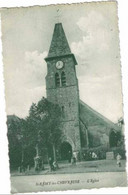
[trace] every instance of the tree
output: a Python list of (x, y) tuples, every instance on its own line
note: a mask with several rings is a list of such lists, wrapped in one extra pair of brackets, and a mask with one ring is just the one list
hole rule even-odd
[(7, 120), (8, 132), (9, 148), (9, 152), (10, 164), (10, 168), (12, 169), (17, 167), (20, 166), (21, 161), (22, 157), (22, 147), (21, 142), (19, 138), (21, 135), (21, 119), (18, 117), (14, 115), (9, 115), (8, 117), (7, 115)]
[(60, 107), (56, 104), (54, 104), (48, 101), (47, 99), (43, 98), (38, 102), (37, 107), (37, 113), (40, 118), (42, 122), (41, 124), (41, 128), (39, 133), (41, 141), (42, 140), (44, 140), (45, 145), (47, 148), (48, 151), (49, 146), (52, 146), (53, 151), (54, 161), (56, 161), (56, 146), (60, 140), (61, 134), (62, 136), (61, 117), (61, 111)]
[(50, 147), (52, 147), (53, 154), (54, 158), (55, 161), (56, 159), (56, 145), (59, 140), (60, 140), (60, 136), (62, 135), (61, 126), (61, 111), (59, 106), (50, 102), (45, 98), (44, 97), (36, 104), (32, 104), (29, 111), (29, 115), (26, 120), (27, 120), (29, 130), (27, 130), (30, 138), (30, 144), (34, 146), (34, 144), (37, 150), (39, 154), (40, 152), (41, 154), (41, 149), (46, 148), (47, 152), (47, 156), (49, 156), (50, 151)]
[(59, 106), (50, 102), (45, 98), (42, 98), (37, 104), (33, 103), (32, 104), (29, 110), (29, 116), (24, 119), (18, 118), (20, 117), (14, 116), (8, 117), (8, 122), (7, 120), (8, 128), (9, 147), (10, 151), (9, 153), (11, 161), (10, 159), (12, 167), (16, 167), (20, 166), (23, 161), (25, 166), (29, 165), (33, 165), (33, 160), (35, 156), (39, 155), (44, 156), (46, 153), (47, 157), (48, 157), (52, 155), (54, 156), (54, 160), (56, 161), (56, 147), (58, 144), (60, 140), (61, 134), (62, 136), (61, 119), (61, 110)]

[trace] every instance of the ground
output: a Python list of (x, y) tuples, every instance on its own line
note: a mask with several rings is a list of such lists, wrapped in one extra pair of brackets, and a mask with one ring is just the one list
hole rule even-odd
[(45, 166), (45, 170), (37, 173), (38, 172), (35, 173), (33, 169), (28, 172), (24, 174), (18, 174), (18, 172), (13, 173), (11, 174), (11, 178), (12, 192), (20, 192), (18, 193), (27, 192), (33, 192), (44, 191), (57, 190), (78, 189), (107, 187), (126, 186), (126, 178), (125, 165), (125, 161), (122, 160), (122, 167), (118, 167), (115, 160), (101, 160), (99, 161), (94, 161), (82, 162), (75, 164), (77, 165), (72, 165), (67, 163), (65, 164), (63, 163), (59, 164), (59, 169), (53, 172), (50, 171), (48, 166), (46, 164)]
[(45, 169), (45, 170), (39, 172), (35, 172), (34, 168), (33, 167), (30, 171), (26, 171), (25, 173), (20, 173), (17, 171), (12, 172), (11, 175), (13, 176), (30, 175), (40, 175), (53, 174), (70, 173), (81, 173), (86, 172), (84, 173), (91, 172), (116, 172), (125, 171), (125, 160), (123, 160), (121, 161), (122, 165), (121, 167), (117, 166), (116, 161), (117, 160), (99, 160), (95, 161), (91, 161), (77, 162), (76, 165), (72, 165), (71, 163), (63, 162), (59, 163), (59, 169), (56, 170), (51, 172), (49, 168), (49, 165), (44, 165)]

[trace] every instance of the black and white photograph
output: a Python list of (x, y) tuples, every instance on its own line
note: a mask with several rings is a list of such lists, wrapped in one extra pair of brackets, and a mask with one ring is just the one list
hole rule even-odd
[(11, 193), (22, 193), (71, 190), (88, 189), (107, 187), (127, 187), (126, 158), (122, 87), (119, 35), (117, 1), (93, 2), (24, 7), (4, 8), (1, 9), (2, 45), (3, 64), (4, 68), (5, 100), (6, 105), (8, 150), (10, 173), (11, 189)]

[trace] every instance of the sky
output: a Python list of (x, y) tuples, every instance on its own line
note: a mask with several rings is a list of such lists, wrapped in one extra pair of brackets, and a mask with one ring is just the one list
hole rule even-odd
[[(72, 52), (76, 57), (78, 64), (76, 67), (79, 84), (80, 98), (91, 107), (115, 123), (122, 115), (122, 103), (120, 58), (118, 25), (117, 8), (116, 2), (99, 2), (94, 3), (87, 3), (67, 5), (56, 5), (41, 7), (38, 6), (25, 8), (18, 8), (2, 9), (2, 35), (3, 57), (4, 69), (5, 87), (6, 111), (8, 115), (13, 114), (23, 118), (28, 115), (28, 111), (33, 101), (34, 103), (38, 102), (42, 96), (46, 97), (45, 82), (45, 77), (47, 73), (47, 66), (44, 60), (48, 53), (51, 41), (55, 23), (62, 22), (63, 27)], [(59, 19), (57, 16), (57, 9), (59, 9)]]

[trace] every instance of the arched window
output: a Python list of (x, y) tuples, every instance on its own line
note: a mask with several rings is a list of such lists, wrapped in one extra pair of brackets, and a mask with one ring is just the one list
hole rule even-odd
[(111, 149), (113, 147), (117, 147), (121, 139), (121, 135), (120, 132), (117, 132), (113, 129), (111, 129), (109, 136), (109, 142)]
[(62, 72), (61, 76), (61, 80), (62, 86), (66, 86), (66, 79), (65, 72)]
[(56, 73), (55, 76), (55, 81), (56, 87), (60, 87), (60, 78), (58, 73)]

